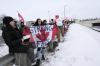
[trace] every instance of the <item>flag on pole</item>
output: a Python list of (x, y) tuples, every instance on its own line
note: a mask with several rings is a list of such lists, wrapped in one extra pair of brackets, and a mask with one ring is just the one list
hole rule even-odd
[(59, 19), (59, 15), (55, 15), (55, 19)]
[(55, 23), (57, 23), (58, 18), (59, 20), (59, 15), (55, 15)]
[(20, 13), (18, 12), (19, 21), (22, 22), (24, 22), (24, 19)]

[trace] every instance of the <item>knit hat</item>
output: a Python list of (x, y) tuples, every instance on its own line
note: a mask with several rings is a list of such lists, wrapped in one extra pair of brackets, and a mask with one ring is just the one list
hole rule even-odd
[(13, 18), (9, 16), (5, 16), (3, 19), (3, 24), (8, 25), (9, 25), (10, 22), (14, 20)]

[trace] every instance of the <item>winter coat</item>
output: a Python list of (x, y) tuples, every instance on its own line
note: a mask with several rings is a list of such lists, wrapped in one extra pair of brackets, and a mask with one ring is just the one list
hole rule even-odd
[(28, 46), (27, 45), (23, 45), (21, 41), (22, 37), (22, 35), (20, 31), (18, 30), (20, 29), (15, 28), (15, 29), (11, 27), (2, 27), (2, 36), (5, 42), (8, 46), (9, 48), (9, 52), (14, 53), (26, 53), (28, 49)]

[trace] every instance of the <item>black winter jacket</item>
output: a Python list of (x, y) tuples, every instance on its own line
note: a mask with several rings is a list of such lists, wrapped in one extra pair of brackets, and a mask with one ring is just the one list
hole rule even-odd
[(8, 46), (9, 48), (9, 52), (12, 53), (26, 53), (28, 49), (28, 46), (22, 44), (21, 40), (22, 36), (21, 31), (20, 33), (19, 29), (15, 28), (16, 29), (9, 27), (2, 27), (2, 32), (3, 30), (2, 35), (2, 36), (5, 42)]

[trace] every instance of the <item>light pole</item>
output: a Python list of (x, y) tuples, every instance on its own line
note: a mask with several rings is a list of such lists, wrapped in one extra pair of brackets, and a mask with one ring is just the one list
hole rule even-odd
[(48, 11), (48, 18), (50, 21), (50, 11)]
[(64, 5), (64, 18), (65, 20), (66, 12), (66, 5)]

